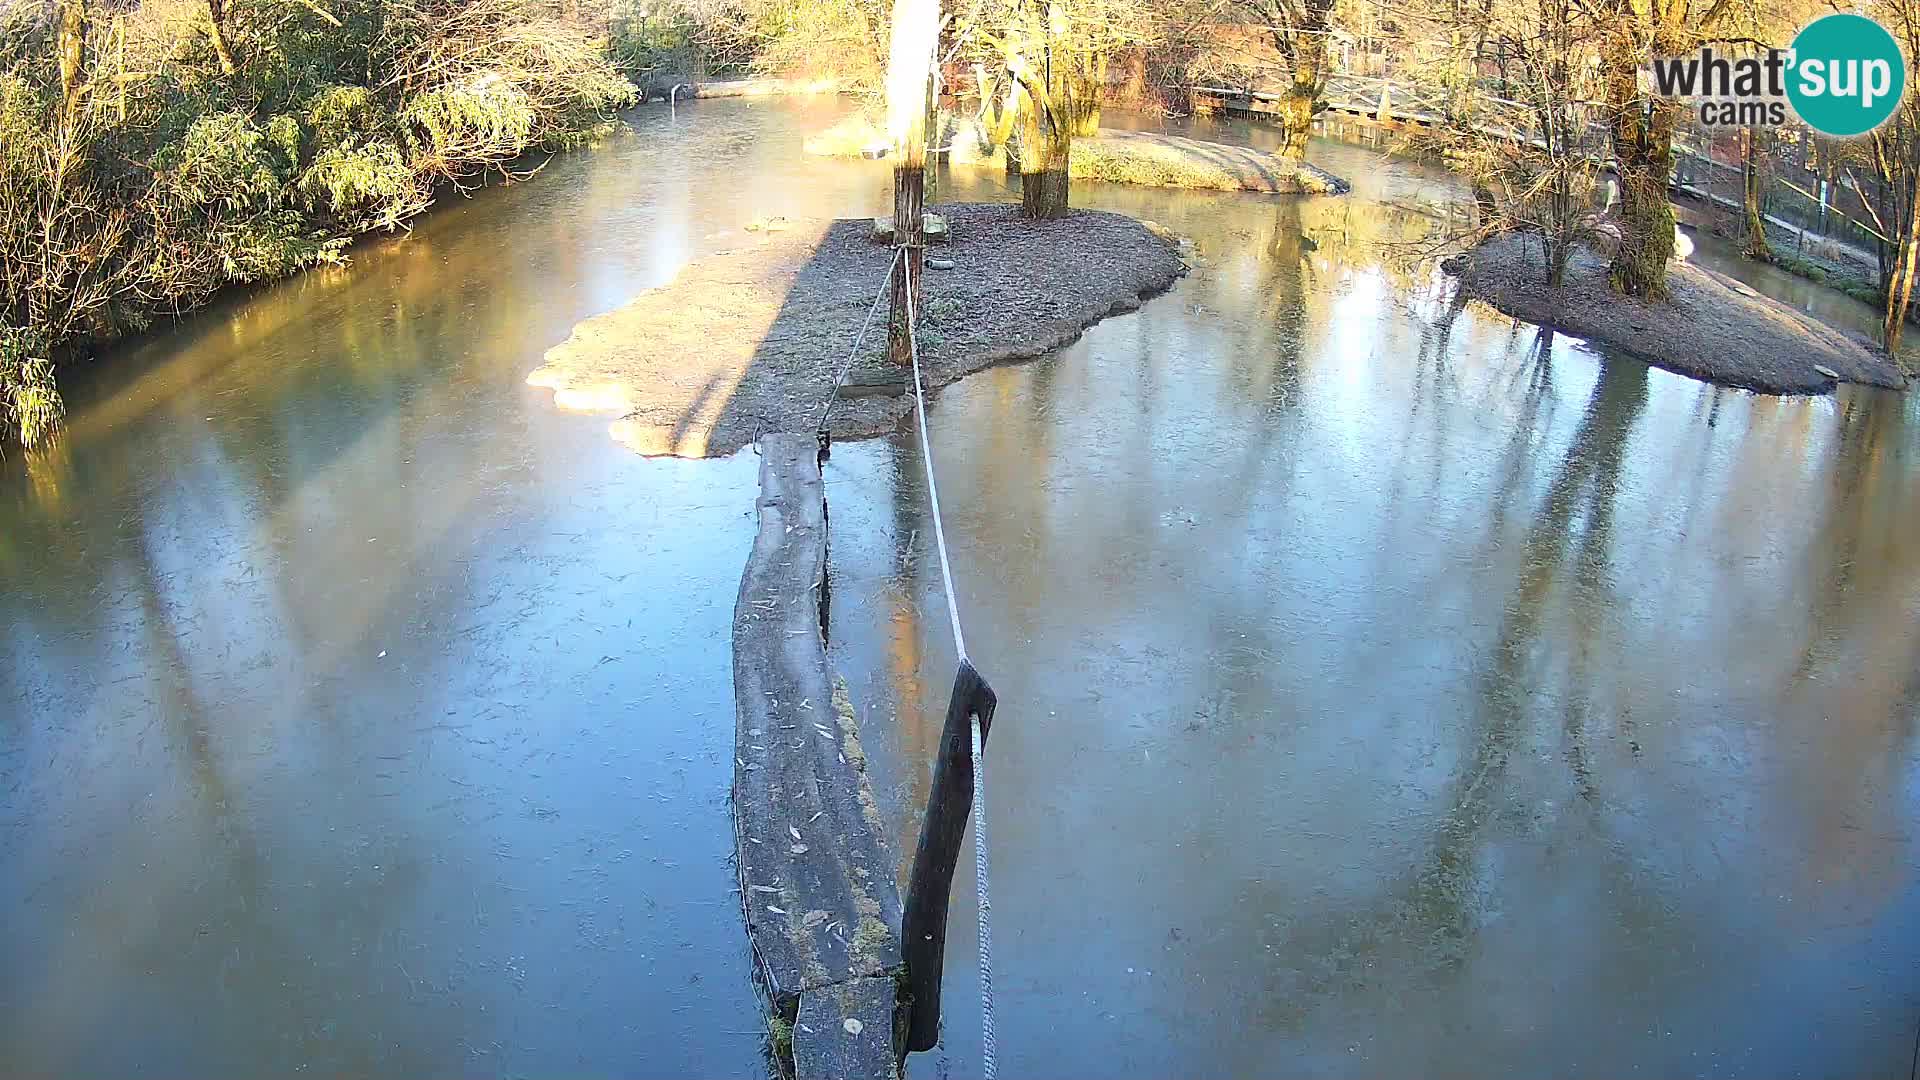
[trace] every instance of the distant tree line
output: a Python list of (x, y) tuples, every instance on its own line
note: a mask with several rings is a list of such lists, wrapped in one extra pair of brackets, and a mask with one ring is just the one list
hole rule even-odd
[[(835, 77), (850, 89), (878, 92), (886, 72), (895, 0), (13, 0), (0, 0), (0, 440), (37, 441), (57, 422), (54, 359), (196, 305), (218, 288), (340, 260), (352, 235), (400, 226), (444, 187), (513, 174), (529, 151), (566, 146), (589, 136), (644, 86), (744, 72)], [(1580, 244), (1604, 246), (1612, 283), (1623, 295), (1662, 298), (1675, 232), (1669, 193), (1683, 109), (1639, 78), (1651, 59), (1713, 45), (1734, 55), (1783, 42), (1824, 7), (1810, 0), (1234, 0), (972, 0), (943, 7), (934, 71), (988, 146), (1007, 146), (1031, 217), (1065, 213), (1073, 139), (1096, 130), (1116, 64), (1146, 65), (1172, 105), (1199, 79), (1280, 86), (1281, 157), (1301, 162), (1335, 68), (1366, 65), (1446, 90), (1446, 123), (1426, 141), (1470, 181), (1476, 219), (1471, 236), (1518, 229), (1542, 238), (1544, 273), (1557, 281)], [(1920, 110), (1910, 92), (1891, 121), (1865, 139), (1817, 143), (1823, 176), (1857, 194), (1872, 222), (1890, 348), (1907, 320), (1920, 244)], [(1758, 128), (1742, 137), (1747, 252), (1771, 258), (1759, 193), (1774, 134)], [(1920, 50), (1920, 0), (1867, 0), (1910, 57)]]
[[(1031, 214), (1045, 217), (1065, 210), (1072, 138), (1096, 127), (1111, 68), (1121, 57), (1149, 56), (1171, 99), (1197, 80), (1280, 88), (1281, 157), (1301, 161), (1314, 120), (1324, 110), (1327, 80), (1342, 63), (1446, 88), (1448, 124), (1424, 141), (1470, 179), (1480, 220), (1474, 235), (1522, 229), (1543, 239), (1543, 272), (1558, 282), (1573, 249), (1594, 244), (1609, 255), (1609, 279), (1623, 295), (1662, 299), (1676, 236), (1670, 195), (1677, 137), (1690, 110), (1648, 88), (1640, 76), (1654, 57), (1683, 55), (1707, 45), (1736, 58), (1788, 42), (1800, 26), (1831, 9), (1817, 0), (1455, 0), (1425, 5), (1398, 0), (983, 0), (947, 5), (942, 55), (951, 90), (972, 95), (987, 142), (1012, 146)], [(875, 88), (884, 69), (891, 0), (701, 0), (708, 5), (689, 38), (744, 65), (838, 77), (855, 87)], [(1859, 194), (1875, 232), (1888, 348), (1897, 344), (1908, 313), (1920, 244), (1920, 108), (1910, 93), (1892, 121), (1866, 139), (1814, 140), (1827, 181)], [(1776, 134), (1750, 126), (1741, 134), (1745, 252), (1756, 259), (1773, 258), (1762, 203)], [(1869, 0), (1867, 12), (1892, 30), (1910, 59), (1920, 50), (1920, 0)], [(1235, 43), (1262, 41), (1258, 54)]]

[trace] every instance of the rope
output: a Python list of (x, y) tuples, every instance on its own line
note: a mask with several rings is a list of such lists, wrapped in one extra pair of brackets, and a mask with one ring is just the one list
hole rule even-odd
[[(923, 386), (917, 345), (917, 311), (915, 303), (915, 284), (911, 261), (902, 263), (906, 278), (907, 330), (915, 387), (915, 406), (937, 548), (940, 560), (948, 610), (958, 658), (964, 662), (969, 659), (965, 644), (952, 582), (952, 575), (934, 476), (932, 454), (928, 438)], [(976, 776), (979, 770), (976, 760)]]
[(848, 356), (824, 404), (816, 429), (817, 433), (824, 433), (829, 415), (840, 389), (857, 359), (860, 349), (880, 307), (888, 295), (894, 272), (901, 264), (901, 256), (904, 249), (896, 248), (894, 257), (889, 263), (876, 298), (857, 334)]
[[(995, 1080), (997, 1069), (997, 1042), (993, 1004), (991, 952), (991, 911), (983, 743), (979, 714), (970, 715), (971, 751), (975, 788), (972, 810), (975, 857), (978, 931), (978, 955), (982, 1016), (982, 1074), (985, 1080)], [(906, 279), (907, 332), (915, 389), (914, 400), (932, 518), (951, 627), (960, 662), (968, 663), (939, 503), (924, 403), (925, 395), (918, 352), (914, 273), (911, 259), (899, 261)]]
[(982, 736), (978, 715), (971, 716), (971, 750), (975, 766), (975, 797), (973, 809), (978, 917), (978, 961), (982, 1000), (983, 1075), (986, 1080), (994, 1080), (996, 1073), (997, 1041), (993, 1009), (991, 950), (991, 906), (988, 871)]

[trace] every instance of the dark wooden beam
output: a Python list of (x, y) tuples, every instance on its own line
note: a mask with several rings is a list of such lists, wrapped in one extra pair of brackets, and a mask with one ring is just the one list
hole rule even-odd
[(934, 769), (928, 806), (916, 851), (903, 916), (902, 949), (910, 998), (907, 1050), (930, 1050), (938, 1040), (944, 952), (951, 884), (976, 787), (971, 748), (971, 719), (979, 717), (983, 751), (997, 702), (995, 693), (968, 661), (962, 659), (955, 678)]

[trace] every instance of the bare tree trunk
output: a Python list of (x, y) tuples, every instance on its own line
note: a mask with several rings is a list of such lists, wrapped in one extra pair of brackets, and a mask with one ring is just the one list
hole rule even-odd
[(924, 250), (924, 158), (918, 166), (897, 166), (894, 170), (894, 194), (893, 217), (895, 243), (905, 246), (902, 264), (895, 267), (892, 280), (889, 315), (888, 359), (892, 362), (903, 366), (911, 363), (910, 323), (908, 317), (908, 304), (917, 304)]
[(1638, 53), (1625, 30), (1616, 32), (1607, 51), (1607, 91), (1613, 148), (1620, 182), (1622, 237), (1609, 271), (1613, 286), (1626, 295), (1651, 298), (1666, 296), (1666, 268), (1674, 248), (1674, 220), (1669, 200), (1675, 108), (1669, 100), (1642, 97), (1637, 87)]
[(1304, 161), (1312, 124), (1327, 75), (1327, 46), (1329, 15), (1335, 0), (1242, 0), (1255, 15), (1267, 24), (1267, 31), (1277, 51), (1286, 59), (1292, 75), (1278, 109), (1283, 132), (1279, 157), (1296, 163)]
[(1762, 175), (1760, 167), (1760, 130), (1750, 127), (1743, 130), (1743, 167), (1746, 234), (1743, 255), (1761, 261), (1771, 261), (1771, 253), (1765, 230), (1765, 220), (1762, 207)]
[(1542, 239), (1547, 270), (1547, 284), (1553, 288), (1563, 287), (1566, 266), (1569, 260), (1570, 252), (1564, 238), (1550, 234), (1543, 234)]
[(1058, 92), (1063, 97), (1070, 137), (1092, 136), (1097, 134), (1101, 117), (1101, 97), (1105, 90), (1107, 66), (1104, 56), (1080, 58), (1082, 66), (1074, 67), (1063, 73)]
[(1071, 143), (1078, 114), (1077, 99), (1064, 49), (1056, 56), (1054, 27), (1064, 25), (1052, 1), (1043, 12), (1036, 3), (1028, 5), (1023, 13), (1019, 37), (1009, 58), (1009, 69), (1023, 93), (1020, 108), (1020, 164), (1023, 216), (1042, 221), (1062, 217), (1069, 209)]
[(980, 98), (980, 122), (986, 150), (1007, 147), (1012, 140), (1017, 114), (1018, 87), (989, 75), (986, 64), (975, 62), (973, 68)]
[(225, 0), (206, 0), (208, 20), (208, 36), (222, 70), (228, 77), (237, 74), (237, 66), (229, 44), (226, 28)]
[(1322, 88), (1325, 44), (1322, 34), (1309, 32), (1297, 35), (1294, 50), (1292, 79), (1281, 105), (1283, 138), (1280, 156), (1288, 161), (1301, 162), (1305, 160), (1317, 99)]
[(76, 106), (83, 87), (82, 79), (85, 43), (88, 31), (88, 14), (85, 0), (58, 0), (56, 35), (56, 52), (62, 96), (62, 109), (64, 114), (71, 114)]
[[(1876, 225), (1874, 245), (1878, 272), (1878, 283), (1884, 297), (1891, 298), (1896, 246), (1881, 234), (1895, 230), (1903, 219), (1900, 210), (1900, 189), (1895, 180), (1901, 140), (1891, 138), (1899, 129), (1892, 132), (1884, 127), (1870, 135), (1869, 144), (1873, 152), (1874, 173), (1874, 194), (1870, 197), (1863, 187), (1859, 192), (1861, 200)], [(1882, 215), (1876, 208), (1876, 202), (1886, 208), (1886, 214)], [(1896, 224), (1889, 226), (1887, 220), (1891, 220)]]
[(1886, 310), (1883, 325), (1883, 337), (1887, 353), (1892, 354), (1899, 345), (1911, 302), (1916, 269), (1916, 259), (1920, 257), (1920, 177), (1916, 177), (1915, 186), (1909, 191), (1901, 239), (1886, 286)]
[(888, 357), (894, 364), (910, 364), (912, 343), (908, 314), (909, 303), (918, 304), (917, 293), (924, 249), (923, 214), (930, 86), (939, 19), (938, 0), (897, 0), (894, 8), (889, 69), (887, 79), (889, 127), (895, 157), (893, 222), (895, 243), (903, 248), (903, 261), (893, 275), (889, 314)]
[(1022, 211), (1027, 218), (1041, 220), (1063, 217), (1069, 209), (1069, 172), (1072, 134), (1067, 126), (1056, 121), (1053, 110), (1044, 103), (1030, 99), (1022, 113), (1023, 125), (1021, 149)]

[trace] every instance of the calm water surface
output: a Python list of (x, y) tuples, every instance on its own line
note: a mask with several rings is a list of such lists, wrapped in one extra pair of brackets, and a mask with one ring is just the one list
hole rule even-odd
[[(1007, 1075), (1907, 1076), (1920, 1023), (1920, 456), (1913, 403), (1878, 391), (1789, 400), (1722, 390), (1593, 351), (1474, 306), (1461, 311), (1377, 252), (1449, 184), (1423, 168), (1349, 147), (1316, 145), (1317, 160), (1356, 181), (1352, 198), (1276, 201), (1094, 187), (1080, 201), (1152, 217), (1198, 240), (1201, 265), (1169, 294), (1042, 362), (987, 372), (941, 394), (930, 423), (970, 652), (1001, 694), (989, 757), (999, 1046)], [(877, 759), (903, 851), (910, 851), (954, 664), (914, 438), (836, 449), (831, 474), (836, 653), (872, 728), (894, 737)], [(940, 1075), (974, 1075), (979, 1042), (970, 860), (961, 860)], [(1861, 331), (1873, 313), (1841, 296), (1786, 295)]]
[[(1891, 394), (1785, 400), (1714, 390), (1448, 300), (1380, 249), (1453, 193), (1442, 174), (1331, 142), (1316, 157), (1357, 182), (1353, 198), (1288, 200), (1088, 186), (1077, 201), (1157, 219), (1197, 240), (1197, 270), (1171, 292), (1040, 363), (986, 372), (940, 395), (931, 425), (971, 649), (1002, 694), (990, 775), (1001, 1062), (1008, 1075), (1906, 1075), (1920, 1018), (1920, 687), (1920, 415)], [(761, 217), (869, 213), (886, 199), (881, 167), (804, 159), (797, 142), (839, 106), (707, 102), (634, 114), (634, 132), (429, 217), (408, 237), (362, 247), (353, 265), (235, 298), (117, 357), (72, 391), (72, 428), (53, 450), (0, 467), (0, 1060), (22, 1073), (749, 1076), (761, 1071), (757, 1015), (728, 860), (732, 716), (727, 627), (751, 521), (755, 460), (642, 461), (521, 383), (546, 348)], [(831, 464), (836, 661), (849, 679), (904, 856), (953, 664), (913, 440), (840, 445)], [(964, 1077), (978, 1068), (970, 871), (956, 883), (947, 1040), (911, 1071)], [(996, 176), (953, 177), (949, 194), (1003, 198)]]

